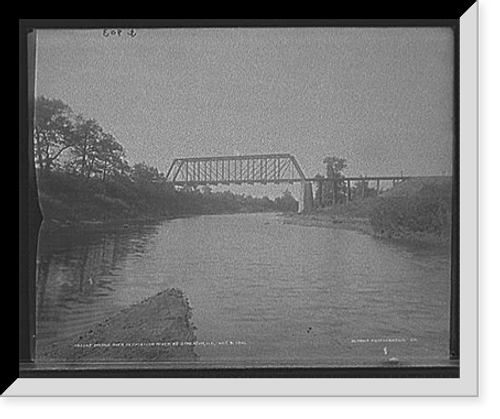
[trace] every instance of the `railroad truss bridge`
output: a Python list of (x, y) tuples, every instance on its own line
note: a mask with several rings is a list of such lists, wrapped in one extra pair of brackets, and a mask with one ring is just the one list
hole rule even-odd
[(299, 212), (303, 213), (308, 212), (313, 208), (312, 182), (318, 182), (321, 190), (324, 182), (330, 183), (335, 188), (341, 183), (346, 186), (347, 200), (351, 200), (351, 182), (360, 181), (364, 185), (371, 181), (377, 181), (377, 192), (380, 186), (380, 181), (389, 180), (394, 184), (408, 178), (403, 176), (387, 177), (354, 177), (337, 179), (313, 178), (306, 177), (295, 157), (290, 154), (266, 154), (260, 155), (178, 158), (173, 161), (167, 173), (167, 181), (175, 185), (184, 186), (245, 184), (292, 183), (301, 183), (301, 195), (299, 201)]

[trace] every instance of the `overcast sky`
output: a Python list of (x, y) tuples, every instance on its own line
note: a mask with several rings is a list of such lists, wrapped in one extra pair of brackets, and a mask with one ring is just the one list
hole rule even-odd
[(103, 36), (103, 30), (40, 30), (37, 39), (37, 61), (36, 94), (63, 100), (76, 112), (97, 120), (106, 132), (112, 133), (125, 148), (130, 164), (143, 161), (166, 173), (173, 158), (241, 154), (292, 153), (309, 178), (323, 171), (322, 159), (334, 155), (348, 159), (347, 175), (395, 175), (401, 172), (411, 175), (451, 174), (452, 159), (453, 61), (453, 34), (449, 28), (251, 28), (191, 29), (137, 29), (136, 36)]

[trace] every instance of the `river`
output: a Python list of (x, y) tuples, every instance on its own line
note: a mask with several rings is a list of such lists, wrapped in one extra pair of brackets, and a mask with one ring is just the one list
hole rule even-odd
[(393, 356), (406, 365), (444, 365), (448, 358), (449, 332), (450, 252), (442, 247), (407, 245), (375, 238), (355, 231), (284, 224), (278, 214), (261, 214), (213, 215), (178, 219), (148, 224), (115, 225), (105, 229), (63, 228), (50, 234), (42, 232), (39, 243), (37, 282), (37, 346), (42, 349), (55, 342), (77, 336), (120, 310), (169, 288), (181, 289), (191, 306), (200, 365), (243, 366), (328, 366), (383, 365)]

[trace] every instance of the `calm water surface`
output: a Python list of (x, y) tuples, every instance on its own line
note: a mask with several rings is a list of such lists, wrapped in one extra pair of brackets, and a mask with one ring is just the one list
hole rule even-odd
[(407, 364), (433, 364), (445, 362), (448, 356), (450, 271), (450, 257), (447, 249), (432, 247), (412, 247), (381, 240), (353, 231), (283, 224), (276, 214), (242, 214), (199, 217), (173, 220), (151, 225), (118, 225), (99, 232), (69, 229), (41, 235), (37, 279), (37, 335), (39, 348), (68, 337), (77, 336), (116, 312), (168, 288), (180, 288), (188, 298), (192, 311), (198, 346), (199, 362), (244, 365), (248, 364), (339, 365), (380, 364), (392, 356)]

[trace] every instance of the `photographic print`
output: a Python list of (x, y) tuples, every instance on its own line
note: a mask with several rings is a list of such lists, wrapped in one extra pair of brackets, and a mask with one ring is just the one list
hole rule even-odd
[(48, 368), (149, 367), (158, 369), (263, 368), (432, 367), (458, 365), (458, 353), (453, 350), (453, 267), (453, 210), (456, 146), (456, 41), (453, 27), (208, 27), (61, 29), (36, 29), (32, 157), (42, 218), (36, 260), (35, 363)]

